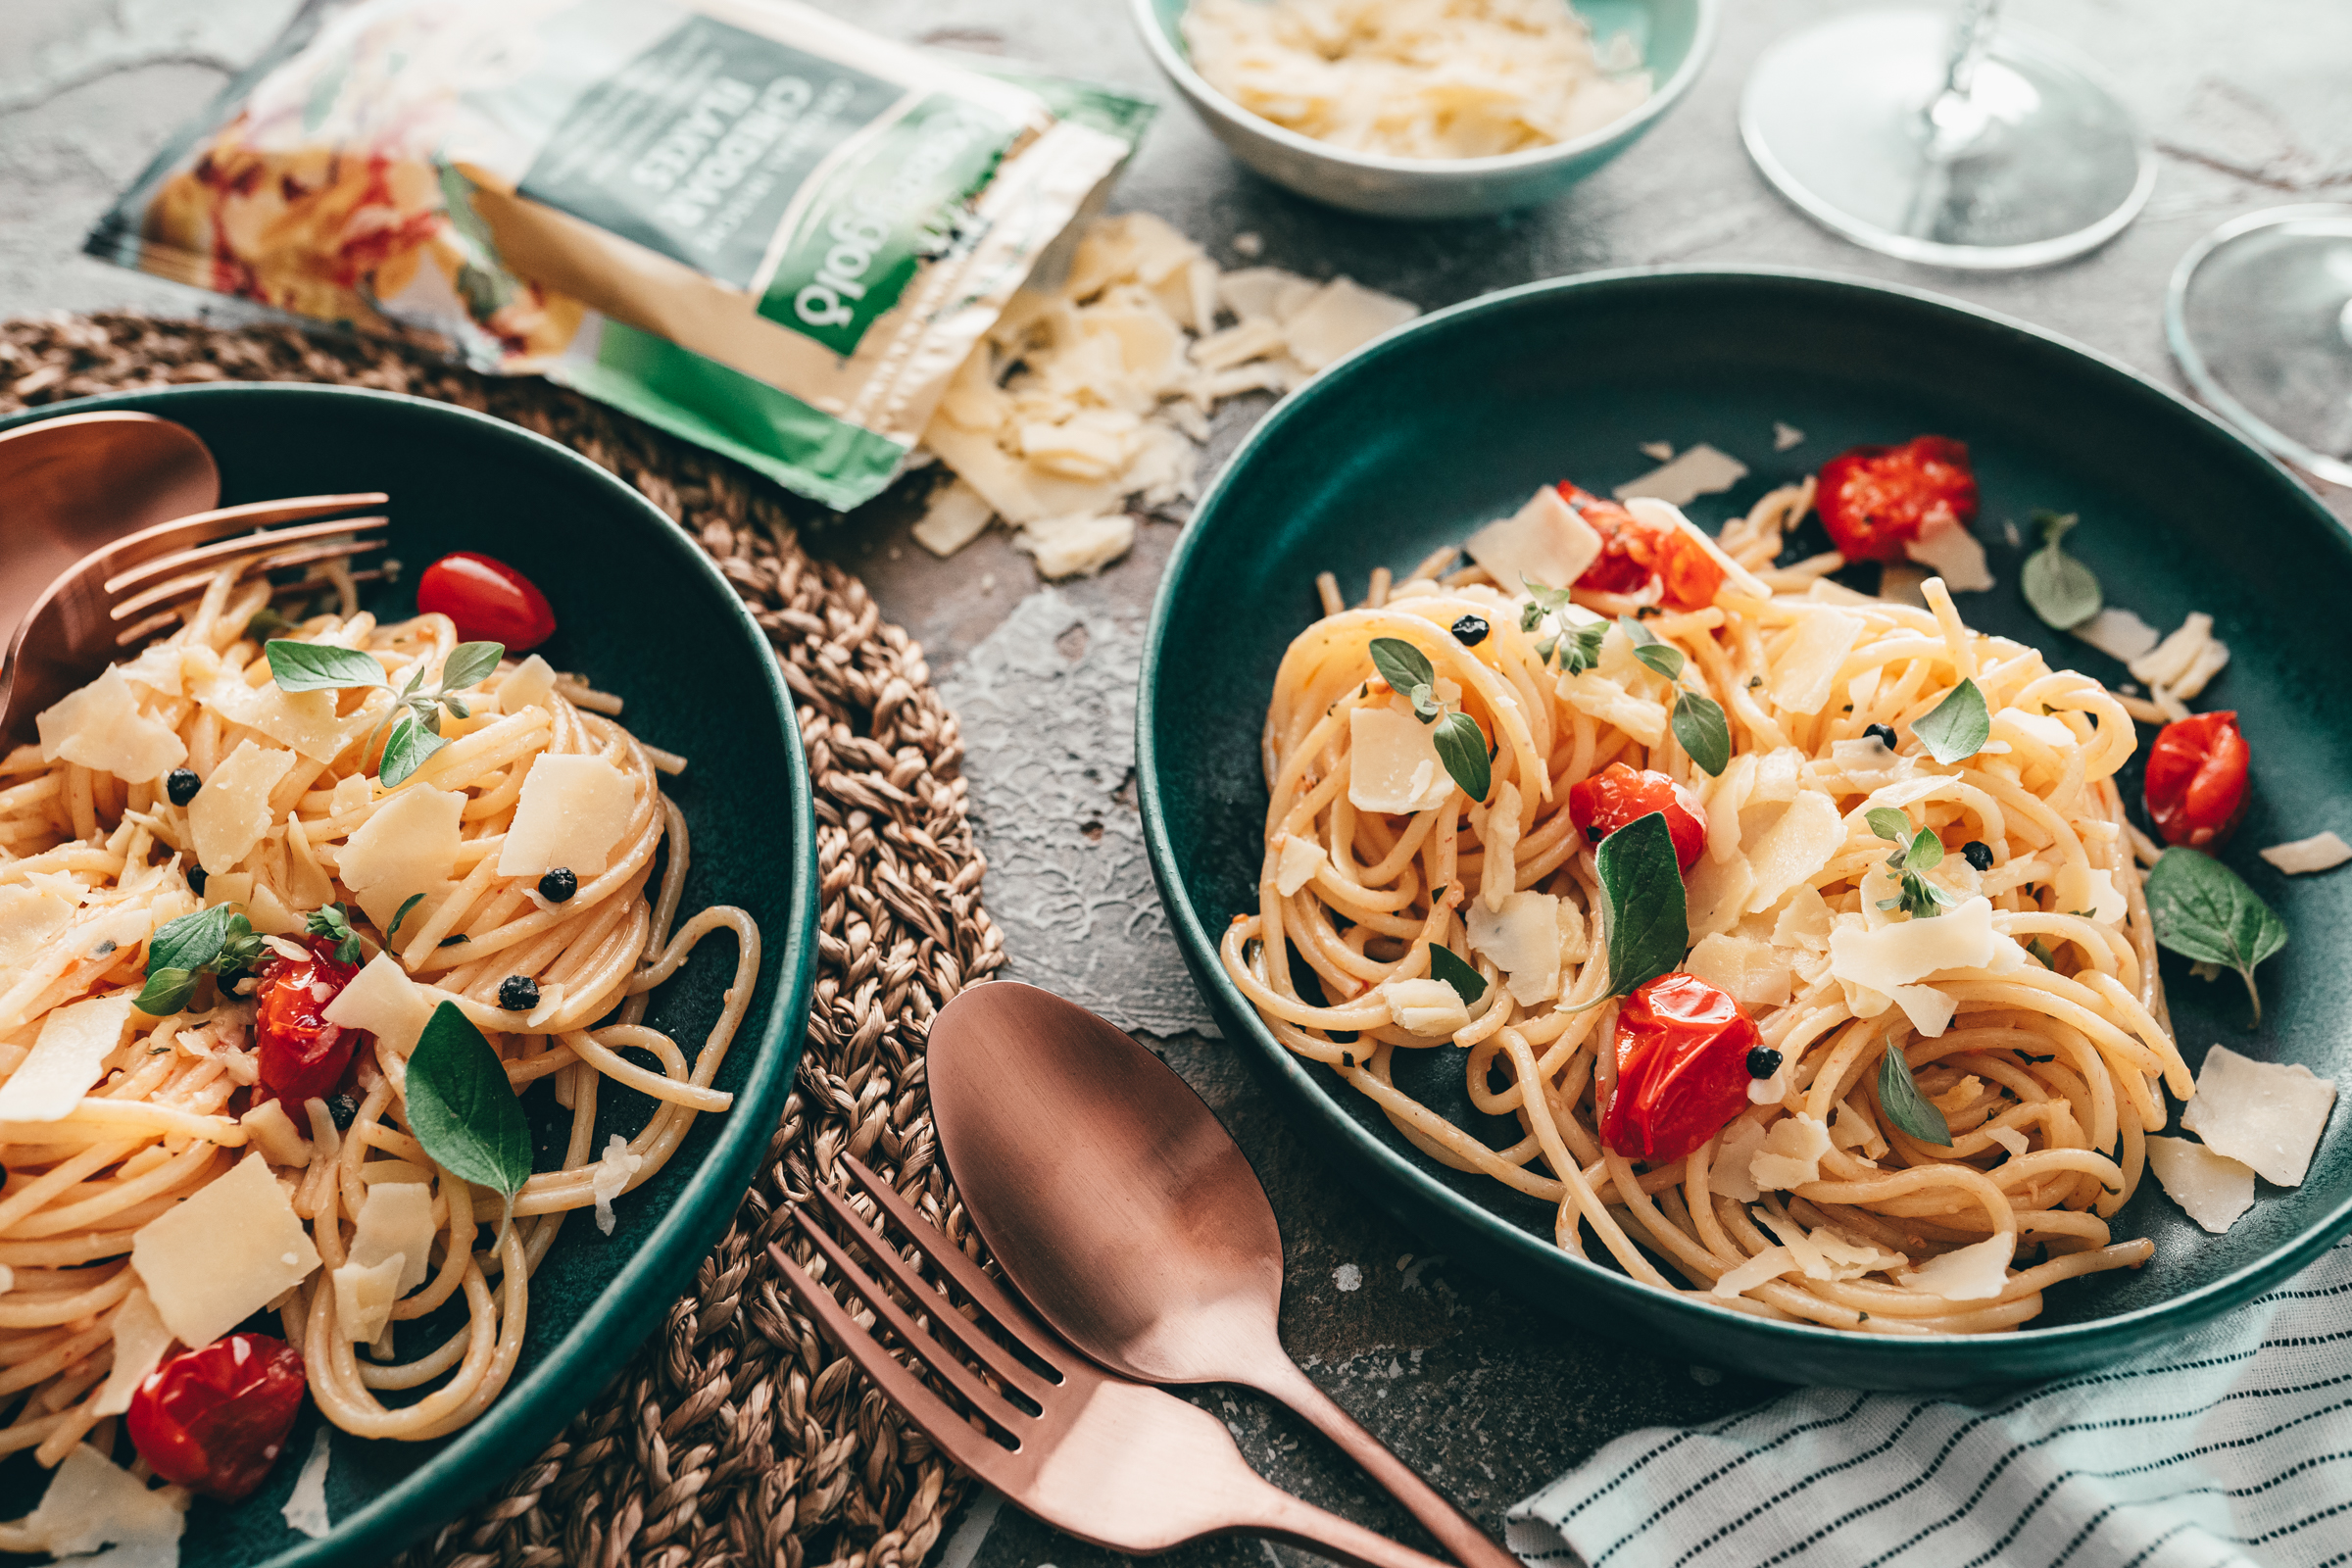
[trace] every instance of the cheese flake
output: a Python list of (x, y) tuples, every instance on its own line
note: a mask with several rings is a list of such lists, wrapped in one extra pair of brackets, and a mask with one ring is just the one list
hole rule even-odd
[[(1768, 688), (1776, 705), (1789, 711), (1815, 715), (1829, 703), (1841, 665), (1863, 634), (1867, 624), (1862, 617), (1829, 607), (1806, 609), (1785, 647), (1773, 662)], [(1873, 739), (1868, 742), (1884, 751), (1883, 744)]]
[(1446, 1038), (1469, 1023), (1467, 1006), (1448, 983), (1431, 978), (1384, 981), (1380, 989), (1395, 1021), (1412, 1034), (1432, 1038)]
[(2182, 1114), (2180, 1127), (2199, 1136), (2208, 1149), (2246, 1164), (2266, 1180), (2282, 1187), (2299, 1186), (2328, 1124), (2336, 1096), (2335, 1082), (2316, 1076), (2307, 1066), (2258, 1061), (2217, 1044), (2209, 1051), (2196, 1078), (2196, 1091)]
[(1703, 441), (1671, 458), (1654, 470), (1614, 488), (1617, 500), (1657, 499), (1678, 507), (1687, 505), (1698, 497), (1729, 490), (1750, 471), (1743, 463)]
[(1747, 1202), (1755, 1201), (1762, 1194), (1751, 1176), (1752, 1161), (1763, 1146), (1768, 1130), (1755, 1119), (1740, 1119), (1723, 1135), (1709, 1169), (1707, 1186), (1710, 1192)]
[(1820, 1179), (1819, 1162), (1833, 1148), (1827, 1124), (1809, 1115), (1800, 1113), (1776, 1120), (1762, 1138), (1748, 1163), (1748, 1182), (1760, 1191), (1787, 1191)]
[(1743, 1005), (1784, 1006), (1790, 997), (1791, 969), (1787, 956), (1766, 941), (1722, 933), (1707, 934), (1690, 951), (1682, 969), (1722, 991)]
[(131, 1261), (165, 1322), (183, 1345), (207, 1346), (311, 1275), (320, 1259), (286, 1195), (263, 1158), (251, 1155), (135, 1232)]
[(1911, 561), (1930, 567), (1952, 592), (1984, 592), (1997, 584), (1988, 567), (1984, 548), (1968, 528), (1954, 520), (1950, 525), (1930, 530), (1905, 543), (1905, 553)]
[(1329, 863), (1326, 852), (1319, 841), (1286, 833), (1280, 837), (1275, 881), (1279, 893), (1286, 898), (1294, 895), (1308, 883), (1322, 867)]
[(20, 969), (68, 924), (79, 903), (52, 887), (35, 887), (20, 883), (0, 888), (0, 968)]
[(360, 1210), (350, 1252), (350, 1261), (369, 1269), (392, 1257), (404, 1260), (397, 1274), (395, 1297), (403, 1297), (423, 1283), (428, 1270), (428, 1255), (437, 1232), (432, 1220), (431, 1189), (423, 1183), (380, 1182), (369, 1186)]
[(603, 1235), (612, 1235), (617, 1225), (612, 1200), (626, 1191), (629, 1183), (644, 1166), (644, 1156), (631, 1152), (626, 1138), (616, 1133), (611, 1136), (606, 1149), (592, 1172), (591, 1187), (597, 1226)]
[[(511, 714), (531, 707), (552, 709), (557, 676), (551, 665), (539, 655), (531, 654), (502, 679), (497, 691), (501, 712)], [(343, 793), (345, 786), (357, 783), (361, 791), (350, 805), (365, 805), (369, 798), (368, 781), (364, 775), (353, 775), (337, 785), (334, 808), (338, 811), (348, 808)]]
[(2348, 845), (2331, 829), (2304, 839), (2272, 846), (2258, 851), (2262, 858), (2284, 874), (2308, 874), (2331, 869), (2352, 859), (2352, 845)]
[(502, 850), (499, 870), (501, 876), (536, 878), (553, 867), (568, 867), (583, 882), (606, 869), (635, 808), (635, 791), (625, 774), (600, 756), (541, 754), (527, 774)]
[(318, 1425), (311, 1451), (297, 1478), (281, 1513), (290, 1529), (313, 1539), (322, 1539), (330, 1533), (331, 1525), (325, 1494), (325, 1484), (331, 1460), (330, 1444), (332, 1426), (322, 1420)]
[(1603, 544), (1597, 532), (1577, 514), (1554, 486), (1544, 486), (1511, 517), (1493, 522), (1471, 534), (1462, 548), (1509, 595), (1521, 594), (1530, 583), (1560, 590), (1569, 586), (1598, 558)]
[(1310, 371), (1319, 371), (1367, 343), (1421, 314), (1410, 302), (1362, 287), (1344, 275), (1329, 281), (1283, 322), (1283, 335), (1292, 358)]
[(2014, 1236), (1996, 1235), (1982, 1242), (1962, 1247), (1933, 1258), (1916, 1269), (1898, 1271), (1895, 1279), (1905, 1288), (1921, 1294), (1942, 1297), (1954, 1300), (1996, 1299), (2008, 1286), (2008, 1266), (2014, 1255)]
[(122, 1045), (137, 992), (127, 989), (55, 1008), (45, 1016), (31, 1052), (0, 1087), (0, 1122), (53, 1122), (68, 1116), (100, 1078), (106, 1058)]
[(2168, 1196), (2198, 1225), (2212, 1234), (2222, 1234), (2254, 1203), (2254, 1169), (2240, 1161), (2217, 1152), (2204, 1145), (2170, 1136), (2149, 1136), (2144, 1140), (2147, 1164)]
[(187, 1494), (174, 1489), (151, 1490), (146, 1483), (113, 1464), (88, 1443), (74, 1443), (61, 1461), (38, 1505), (17, 1529), (58, 1558), (84, 1556), (112, 1544), (104, 1560), (108, 1568), (176, 1568)]
[(1013, 545), (1031, 556), (1041, 576), (1054, 581), (1094, 573), (1126, 555), (1137, 537), (1136, 517), (1122, 511), (1099, 514), (1091, 512), (1031, 519), (1014, 537)]
[(1436, 753), (1431, 728), (1414, 716), (1385, 706), (1359, 706), (1350, 712), (1348, 800), (1357, 809), (1408, 815), (1439, 808), (1448, 799), (1455, 785)]
[(292, 1168), (306, 1168), (311, 1158), (311, 1147), (286, 1112), (283, 1102), (273, 1099), (259, 1102), (239, 1117), (239, 1124), (246, 1131), (249, 1144), (273, 1165)]
[(985, 530), (994, 515), (994, 509), (967, 481), (957, 478), (932, 498), (923, 516), (912, 526), (915, 541), (936, 556), (946, 559), (963, 548)]
[(2151, 652), (2160, 642), (2160, 633), (2130, 610), (2111, 607), (2102, 610), (2088, 620), (2073, 628), (2073, 635), (2120, 662), (2128, 664)]
[(94, 1413), (102, 1417), (126, 1413), (138, 1384), (158, 1366), (175, 1340), (145, 1290), (134, 1286), (113, 1319), (113, 1360), (111, 1370), (93, 1404)]
[(2000, 956), (1998, 944), (2009, 941), (1993, 932), (1989, 901), (1980, 896), (1966, 900), (1936, 918), (1894, 921), (1873, 930), (1840, 924), (1830, 935), (1831, 974), (1842, 982), (1888, 994), (1941, 971), (1989, 968)]
[[(338, 857), (339, 876), (379, 928), (389, 925), (403, 903), (416, 894), (437, 892), (452, 878), (462, 842), (460, 822), (466, 800), (462, 793), (410, 784), (381, 805), (344, 843)], [(500, 874), (518, 875), (505, 863), (515, 855), (515, 836), (533, 800), (531, 778), (526, 777), (514, 821), (506, 838)], [(527, 874), (534, 878), (552, 865), (569, 863), (557, 859), (534, 867)], [(533, 765), (532, 776), (552, 759), (543, 754)]]
[(1711, 1294), (1720, 1298), (1734, 1298), (1756, 1287), (1798, 1269), (1798, 1260), (1786, 1245), (1769, 1247), (1721, 1275), (1712, 1287)]
[(1825, 792), (1807, 790), (1800, 793), (1746, 853), (1756, 881), (1744, 907), (1749, 913), (1761, 913), (1775, 906), (1788, 892), (1800, 884), (1807, 884), (1824, 869), (1845, 841), (1846, 829), (1835, 800)]
[(35, 724), (44, 761), (67, 760), (136, 783), (155, 780), (186, 760), (184, 744), (169, 725), (144, 713), (122, 669), (111, 665), (91, 682), (36, 715)]
[(404, 1056), (414, 1049), (435, 1006), (389, 951), (379, 951), (330, 1002), (322, 1014), (326, 1022), (339, 1027), (366, 1031)]
[(227, 872), (247, 856), (270, 825), (270, 794), (296, 762), (293, 752), (257, 746), (251, 739), (243, 741), (217, 766), (187, 808), (196, 858), (208, 873)]
[(1472, 902), (1464, 917), (1471, 949), (1493, 960), (1503, 973), (1505, 988), (1522, 1005), (1531, 1006), (1557, 994), (1562, 960), (1558, 896), (1532, 891), (1514, 892), (1503, 900), (1500, 910), (1490, 910), (1483, 902)]
[(331, 1274), (336, 1309), (336, 1331), (348, 1340), (371, 1344), (382, 1335), (398, 1297), (397, 1285), (404, 1259), (397, 1254), (370, 1266), (352, 1262), (335, 1268)]
[(242, 671), (226, 668), (198, 691), (197, 701), (230, 721), (255, 730), (316, 762), (331, 762), (350, 745), (370, 730), (390, 699), (387, 693), (371, 692), (352, 714), (337, 716), (339, 691), (321, 690), (287, 693), (269, 680), (257, 687), (248, 685)]

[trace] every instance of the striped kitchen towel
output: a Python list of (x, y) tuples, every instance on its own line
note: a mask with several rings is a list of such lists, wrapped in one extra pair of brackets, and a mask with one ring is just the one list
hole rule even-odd
[(2289, 1285), (2142, 1359), (2003, 1396), (1989, 1403), (1817, 1388), (1697, 1429), (1647, 1429), (1620, 1439), (1512, 1510), (1505, 1540), (1526, 1562), (1545, 1568), (2324, 1568), (2352, 1562), (2352, 1241), (2343, 1242)]

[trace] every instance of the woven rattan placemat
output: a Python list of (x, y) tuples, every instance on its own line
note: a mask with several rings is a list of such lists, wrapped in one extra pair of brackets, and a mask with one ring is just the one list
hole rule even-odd
[(778, 491), (733, 465), (543, 381), (484, 378), (392, 345), (315, 337), (281, 326), (230, 328), (115, 314), (0, 322), (0, 415), (87, 395), (229, 379), (349, 383), (432, 398), (486, 412), (561, 441), (628, 481), (702, 542), (767, 632), (794, 694), (815, 791), (820, 887), (820, 964), (799, 1075), (759, 1175), (729, 1228), (659, 1331), (609, 1389), (497, 1496), (407, 1555), (407, 1568), (706, 1568), (706, 1564), (913, 1566), (932, 1548), (962, 1487), (959, 1476), (781, 1293), (763, 1248), (785, 1234), (789, 1207), (843, 1150), (874, 1166), (977, 1256), (979, 1249), (937, 1157), (920, 1054), (932, 1012), (1002, 962), (1001, 942), (977, 896), (984, 865), (966, 821), (958, 731), (914, 642), (888, 622), (858, 578), (803, 553)]

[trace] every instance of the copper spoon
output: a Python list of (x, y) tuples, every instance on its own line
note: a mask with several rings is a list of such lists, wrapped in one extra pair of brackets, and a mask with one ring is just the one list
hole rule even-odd
[(114, 538), (217, 507), (221, 485), (215, 461), (200, 437), (176, 422), (134, 412), (110, 411), (46, 418), (0, 434), (0, 639), (4, 641), (57, 576)]
[(971, 1218), (1007, 1278), (1064, 1339), (1108, 1369), (1152, 1384), (1236, 1383), (1261, 1391), (1311, 1422), (1405, 1506), (1464, 1568), (1519, 1568), (1518, 1562), (1324, 1394), (1285, 1352), (1277, 1336), (1284, 1254), (1275, 1215), (1249, 1162), (1210, 1110), (1171, 1068), (1106, 1021), (1043, 990), (1001, 980), (966, 990), (938, 1014), (930, 1033), (926, 1069), (941, 1147)]

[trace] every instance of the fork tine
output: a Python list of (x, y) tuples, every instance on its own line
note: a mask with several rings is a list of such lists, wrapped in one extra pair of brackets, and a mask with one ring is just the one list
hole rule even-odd
[(260, 534), (246, 533), (188, 550), (174, 552), (144, 562), (105, 580), (104, 593), (114, 596), (170, 573), (262, 550), (272, 550), (304, 541), (387, 527), (390, 519), (383, 515), (307, 523)]
[[(387, 548), (387, 539), (308, 544), (280, 550), (258, 549), (244, 571), (264, 573)], [(160, 583), (113, 606), (109, 612), (112, 619), (125, 619), (152, 607), (210, 585), (221, 567), (229, 563), (224, 561)]]
[(826, 1333), (934, 1443), (958, 1464), (1002, 1492), (1015, 1485), (1008, 1466), (1009, 1451), (988, 1435), (975, 1429), (908, 1369), (889, 1355), (882, 1346), (857, 1323), (839, 1302), (790, 1258), (779, 1245), (771, 1243), (767, 1250), (789, 1288)]
[[(819, 1185), (812, 1190), (841, 1225), (864, 1246), (870, 1257), (906, 1293), (926, 1305), (935, 1324), (946, 1329), (970, 1355), (990, 1371), (1041, 1403), (1051, 1388), (956, 1309), (951, 1300), (904, 1260), (879, 1229), (869, 1226), (848, 1202), (830, 1190)], [(914, 1232), (913, 1245), (927, 1256), (934, 1255), (923, 1231), (937, 1238), (939, 1234), (926, 1225)]]
[(1042, 1363), (1059, 1370), (1069, 1358), (1058, 1350), (1059, 1340), (1043, 1327), (1030, 1308), (983, 1271), (913, 1209), (906, 1200), (854, 1156), (844, 1153), (838, 1156), (858, 1186), (888, 1213), (933, 1264), (951, 1277), (997, 1324)]
[(848, 1254), (804, 1206), (796, 1209), (795, 1220), (841, 1276), (899, 1336), (908, 1349), (979, 1412), (1018, 1441), (1016, 1422), (1033, 1421), (1034, 1417), (980, 1381), (950, 1350), (948, 1347), (918, 1326), (910, 1315), (850, 1258)]

